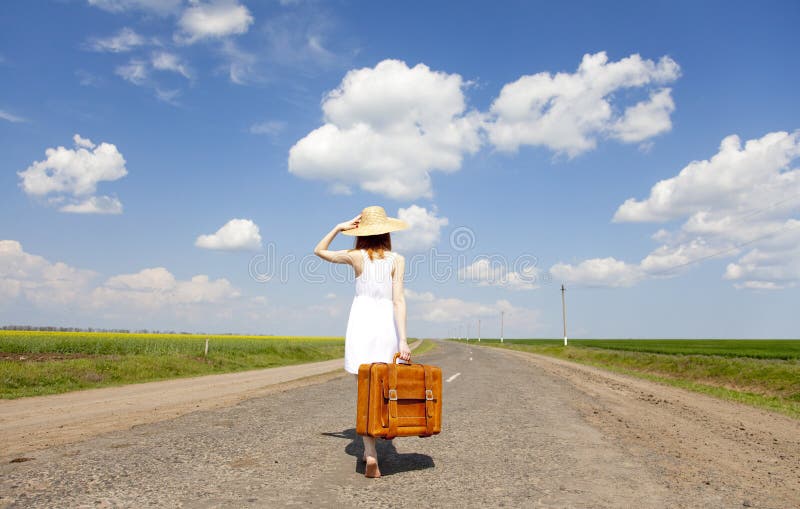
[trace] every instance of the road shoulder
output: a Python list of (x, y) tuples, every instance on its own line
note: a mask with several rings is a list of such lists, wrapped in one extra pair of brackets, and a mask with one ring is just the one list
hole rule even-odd
[(584, 417), (636, 457), (655, 462), (683, 489), (698, 490), (714, 486), (721, 496), (735, 495), (744, 503), (755, 506), (786, 507), (800, 500), (800, 421), (776, 413), (649, 381), (563, 360), (526, 352), (499, 349), (509, 355), (526, 359), (537, 368), (567, 381), (585, 396), (575, 402)]
[[(0, 454), (0, 461), (7, 462), (24, 454), (49, 447), (84, 440), (103, 433), (127, 429), (140, 425), (171, 419), (193, 412), (231, 406), (245, 400), (313, 384), (322, 383), (348, 374), (343, 370), (343, 358), (326, 361), (233, 373), (228, 373), (77, 391), (60, 394), (0, 401), (0, 443), (6, 444)], [(418, 341), (411, 345), (412, 350), (418, 347), (423, 341)]]

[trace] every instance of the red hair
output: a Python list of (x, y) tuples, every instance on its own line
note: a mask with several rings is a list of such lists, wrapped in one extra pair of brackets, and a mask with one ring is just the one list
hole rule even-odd
[(385, 233), (383, 234), (360, 236), (356, 237), (355, 245), (355, 249), (362, 249), (366, 250), (369, 256), (370, 260), (374, 259), (376, 253), (379, 258), (384, 258), (384, 251), (391, 251), (391, 240), (390, 233)]

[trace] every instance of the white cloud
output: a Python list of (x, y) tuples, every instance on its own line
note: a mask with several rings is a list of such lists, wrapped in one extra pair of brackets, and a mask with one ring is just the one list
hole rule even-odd
[(78, 133), (73, 136), (73, 140), (76, 146), (79, 147), (89, 149), (94, 149), (96, 146), (90, 139), (81, 137)]
[(800, 202), (800, 171), (788, 169), (788, 165), (800, 155), (800, 133), (772, 132), (759, 139), (748, 140), (743, 148), (739, 136), (731, 135), (722, 140), (718, 153), (708, 160), (692, 161), (674, 177), (663, 180), (653, 186), (647, 199), (640, 201), (633, 198), (627, 200), (619, 207), (614, 216), (614, 222), (656, 222), (672, 220), (687, 216), (698, 224), (727, 219), (733, 221), (743, 213), (781, 202), (769, 215), (781, 215), (796, 208)]
[(352, 190), (350, 186), (340, 183), (334, 183), (329, 186), (329, 192), (333, 194), (340, 195), (352, 195)]
[(470, 281), (480, 286), (499, 286), (514, 290), (529, 290), (537, 288), (540, 272), (536, 265), (535, 258), (520, 257), (516, 260), (513, 267), (509, 267), (508, 261), (503, 257), (480, 257), (468, 266), (460, 268), (458, 272), (459, 280), (464, 281)]
[(156, 88), (155, 91), (157, 99), (161, 101), (169, 104), (174, 105), (178, 104), (176, 99), (180, 96), (181, 92), (179, 89), (165, 89)]
[(290, 12), (271, 17), (264, 25), (262, 30), (267, 42), (265, 50), (270, 61), (283, 65), (296, 68), (313, 68), (328, 67), (344, 63), (344, 59), (329, 49), (326, 42), (328, 38), (326, 34), (332, 22), (330, 17), (316, 10), (311, 12), (307, 10), (303, 12)]
[(73, 137), (77, 148), (71, 150), (61, 146), (54, 148), (48, 148), (45, 152), (47, 159), (43, 161), (36, 161), (24, 171), (17, 173), (22, 180), (20, 185), (27, 194), (41, 196), (53, 193), (64, 193), (82, 196), (95, 193), (98, 182), (117, 180), (127, 175), (124, 158), (114, 145), (104, 142), (95, 147), (90, 140), (84, 139), (77, 134)]
[[(598, 138), (605, 136), (615, 137), (625, 142), (639, 142), (672, 128), (669, 115), (674, 108), (669, 88), (657, 88), (677, 79), (680, 73), (679, 65), (669, 57), (662, 57), (657, 63), (635, 54), (616, 62), (609, 62), (605, 51), (593, 55), (585, 54), (577, 72), (551, 74), (547, 72), (524, 76), (513, 82), (505, 85), (490, 109), (491, 117), (486, 126), (490, 140), (500, 151), (516, 151), (522, 145), (544, 146), (572, 157), (596, 147)], [(616, 103), (622, 90), (640, 87), (651, 92), (650, 100), (626, 108), (621, 115), (614, 112), (622, 107)]]
[(393, 247), (400, 251), (415, 252), (423, 251), (438, 245), (441, 235), (441, 229), (448, 224), (449, 220), (445, 217), (439, 217), (435, 207), (431, 210), (416, 205), (412, 205), (407, 208), (399, 208), (397, 217), (410, 225), (408, 229), (393, 233)]
[(797, 216), (800, 211), (800, 169), (791, 166), (800, 156), (800, 132), (774, 132), (742, 144), (738, 136), (728, 136), (721, 143), (718, 153), (709, 159), (689, 163), (675, 176), (656, 183), (645, 200), (627, 199), (614, 214), (615, 222), (663, 222), (684, 220), (677, 230), (659, 229), (652, 238), (661, 244), (637, 264), (628, 264), (611, 258), (588, 260), (577, 267), (559, 264), (551, 269), (554, 275), (572, 276), (575, 280), (598, 284), (618, 285), (613, 281), (623, 281), (626, 286), (647, 277), (667, 277), (706, 259), (734, 256), (741, 256), (736, 262), (728, 264), (724, 277), (740, 288), (773, 289), (795, 286), (800, 280), (800, 223)]
[(648, 101), (643, 101), (626, 109), (623, 117), (617, 120), (612, 127), (613, 136), (627, 143), (635, 143), (671, 130), (672, 125), (670, 116), (676, 107), (671, 96), (671, 89), (665, 88), (652, 93)]
[(724, 245), (716, 244), (703, 237), (687, 238), (680, 236), (677, 240), (658, 247), (645, 257), (639, 264), (641, 270), (651, 275), (668, 274), (674, 273), (676, 269), (684, 267), (703, 259), (711, 257), (721, 250), (731, 249), (733, 245), (728, 243)]
[(475, 302), (466, 301), (458, 298), (437, 297), (430, 292), (418, 293), (406, 287), (405, 292), (406, 298), (409, 302), (409, 317), (415, 319), (431, 322), (462, 322), (467, 319), (477, 318), (483, 316), (493, 315), (500, 311), (496, 306)]
[(225, 65), (230, 81), (238, 85), (245, 85), (253, 81), (257, 81), (262, 80), (255, 67), (258, 61), (257, 56), (241, 49), (230, 39), (224, 39), (220, 48), (220, 52), (227, 61)]
[(186, 280), (179, 279), (163, 267), (148, 268), (135, 273), (112, 276), (99, 285), (94, 282), (98, 275), (93, 271), (75, 268), (60, 262), (52, 263), (40, 256), (26, 253), (18, 241), (0, 239), (0, 305), (16, 302), (26, 304), (26, 309), (40, 309), (39, 315), (48, 320), (59, 313), (68, 312), (71, 321), (82, 318), (93, 324), (104, 318), (112, 317), (118, 326), (126, 327), (131, 323), (140, 323), (149, 328), (154, 327), (152, 320), (157, 315), (163, 317), (174, 327), (176, 323), (219, 321), (235, 324), (236, 320), (227, 315), (241, 308), (243, 313), (255, 306), (242, 301), (240, 291), (225, 278), (213, 279), (201, 274)]
[(177, 280), (172, 273), (162, 267), (144, 269), (137, 273), (120, 275), (109, 278), (103, 285), (94, 289), (91, 296), (94, 307), (107, 307), (113, 305), (157, 310), (165, 306), (180, 306), (218, 303), (241, 297), (241, 293), (224, 278), (212, 280), (207, 275), (197, 275), (186, 281)]
[[(344, 68), (357, 50), (348, 51), (336, 50), (331, 46), (331, 41), (343, 42), (342, 38), (328, 34), (337, 23), (334, 16), (321, 3), (310, 9), (281, 13), (275, 12), (263, 23), (259, 27), (259, 35), (263, 43), (256, 52), (247, 51), (238, 46), (232, 37), (223, 37), (217, 49), (224, 61), (220, 69), (227, 73), (231, 82), (241, 85), (266, 82), (273, 79), (277, 73), (285, 72), (283, 68), (290, 68), (292, 74), (300, 73), (305, 76), (316, 76), (321, 70), (335, 68)], [(306, 103), (311, 98), (303, 97), (300, 101)]]
[(636, 265), (629, 264), (611, 257), (603, 258), (588, 259), (576, 265), (559, 263), (549, 268), (554, 280), (587, 286), (625, 287), (635, 285), (643, 276), (641, 269)]
[(181, 32), (175, 36), (177, 42), (189, 44), (208, 38), (219, 38), (231, 35), (243, 34), (247, 31), (254, 20), (247, 7), (241, 5), (235, 0), (212, 0), (208, 2), (202, 2), (195, 0), (183, 12), (178, 22)]
[(51, 263), (43, 257), (26, 253), (19, 242), (12, 240), (0, 240), (0, 303), (7, 302), (21, 297), (39, 306), (73, 304), (79, 296), (85, 293), (92, 279), (96, 276), (94, 272), (71, 267), (61, 262)]
[(477, 330), (477, 319), (483, 319), (483, 338), (499, 333), (486, 331), (492, 330), (496, 319), (499, 330), (500, 311), (504, 312), (506, 335), (515, 334), (520, 337), (528, 337), (540, 327), (540, 312), (536, 309), (515, 306), (505, 299), (501, 299), (489, 304), (448, 297), (439, 297), (430, 292), (417, 292), (407, 287), (404, 291), (408, 306), (409, 320), (443, 324), (450, 326), (471, 323), (471, 337), (475, 337)]
[(275, 136), (283, 132), (287, 124), (283, 121), (270, 120), (251, 125), (248, 131), (252, 134)]
[(737, 288), (743, 289), (760, 290), (776, 290), (784, 288), (784, 287), (776, 284), (776, 283), (768, 281), (746, 281), (743, 283), (733, 285)]
[(797, 286), (800, 281), (800, 220), (790, 218), (779, 232), (783, 234), (769, 237), (762, 240), (757, 247), (752, 249), (733, 263), (727, 265), (723, 278), (736, 281), (735, 286), (739, 288), (752, 289), (779, 289)]
[(337, 88), (326, 95), (322, 105), (325, 124), (308, 134), (291, 148), (289, 156), (289, 171), (299, 177), (323, 180), (343, 185), (358, 185), (365, 190), (398, 199), (412, 199), (432, 196), (429, 171), (453, 172), (459, 170), (464, 154), (477, 152), (481, 144), (478, 132), (482, 117), (476, 111), (467, 112), (463, 91), (464, 83), (460, 75), (433, 71), (421, 63), (410, 69), (402, 60), (384, 60), (374, 67), (349, 71)]
[(70, 202), (60, 208), (66, 212), (93, 213), (121, 213), (122, 206), (118, 199), (105, 196), (89, 196), (95, 194), (99, 183), (115, 181), (127, 175), (124, 158), (115, 145), (104, 142), (96, 146), (92, 141), (77, 134), (72, 138), (77, 148), (69, 149), (64, 147), (48, 148), (45, 152), (47, 158), (43, 161), (36, 161), (25, 170), (17, 173), (20, 178), (20, 186), (26, 194), (41, 197), (49, 196), (52, 203)]
[(153, 54), (151, 61), (153, 68), (157, 70), (174, 72), (183, 76), (189, 80), (193, 80), (193, 75), (192, 71), (186, 63), (177, 55), (164, 51), (160, 51)]
[(152, 55), (150, 62), (140, 59), (132, 59), (126, 65), (118, 66), (115, 70), (116, 74), (132, 84), (152, 89), (158, 100), (174, 106), (178, 104), (177, 99), (181, 93), (181, 89), (169, 89), (161, 88), (155, 80), (151, 79), (151, 73), (152, 69), (178, 73), (190, 80), (194, 79), (192, 71), (188, 65), (181, 61), (179, 57), (167, 52), (157, 52)]
[(111, 288), (123, 290), (149, 290), (164, 291), (169, 290), (175, 287), (177, 283), (175, 278), (169, 271), (162, 267), (144, 269), (137, 273), (133, 274), (125, 274), (111, 277), (105, 282), (104, 286)]
[(410, 288), (406, 287), (404, 289), (404, 294), (406, 299), (413, 302), (415, 301), (420, 302), (433, 302), (436, 298), (432, 292), (416, 292)]
[(182, 4), (182, 0), (88, 0), (88, 4), (110, 12), (120, 12), (132, 10), (140, 10), (154, 13), (160, 15), (166, 15), (176, 13)]
[(124, 79), (137, 86), (141, 86), (147, 83), (149, 79), (149, 70), (146, 62), (139, 59), (133, 59), (127, 64), (119, 66), (115, 69), (115, 73)]
[(117, 34), (104, 38), (92, 38), (87, 41), (86, 46), (89, 50), (100, 52), (109, 52), (116, 53), (127, 52), (138, 47), (146, 44), (147, 40), (132, 29), (124, 26)]
[(122, 203), (116, 197), (102, 196), (92, 196), (81, 202), (77, 203), (72, 203), (62, 206), (59, 210), (63, 212), (87, 214), (121, 214), (123, 211)]
[(222, 227), (215, 233), (210, 235), (201, 235), (197, 237), (195, 245), (200, 248), (220, 250), (256, 250), (261, 248), (261, 236), (259, 232), (259, 228), (252, 220), (244, 219), (232, 219)]
[(2, 119), (14, 123), (26, 122), (26, 119), (10, 113), (4, 110), (0, 110), (0, 119)]

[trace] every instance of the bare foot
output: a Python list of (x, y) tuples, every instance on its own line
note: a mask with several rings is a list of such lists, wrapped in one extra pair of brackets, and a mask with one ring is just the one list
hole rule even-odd
[(370, 456), (366, 457), (365, 477), (370, 478), (380, 478), (381, 474), (378, 465), (377, 458)]

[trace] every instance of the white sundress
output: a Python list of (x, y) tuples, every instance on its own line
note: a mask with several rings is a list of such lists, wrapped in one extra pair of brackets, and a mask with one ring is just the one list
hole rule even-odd
[(361, 250), (363, 258), (363, 271), (356, 279), (355, 294), (350, 311), (346, 334), (345, 351), (345, 370), (350, 373), (357, 374), (360, 365), (376, 362), (391, 362), (395, 353), (399, 351), (398, 337), (395, 324), (392, 294), (392, 279), (391, 275), (395, 254), (387, 251), (382, 259), (377, 258), (370, 260), (366, 250)]

